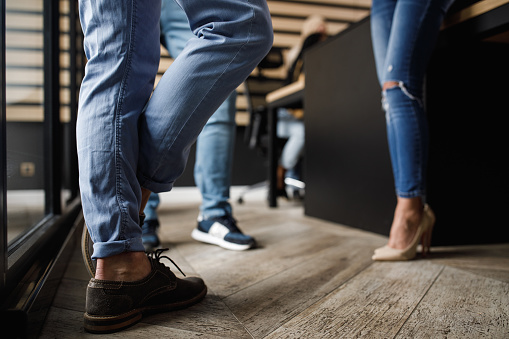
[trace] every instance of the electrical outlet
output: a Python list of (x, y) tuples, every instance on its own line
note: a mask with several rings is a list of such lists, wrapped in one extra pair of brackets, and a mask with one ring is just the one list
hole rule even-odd
[(20, 163), (20, 175), (23, 177), (33, 177), (35, 174), (35, 164), (32, 162), (24, 162)]

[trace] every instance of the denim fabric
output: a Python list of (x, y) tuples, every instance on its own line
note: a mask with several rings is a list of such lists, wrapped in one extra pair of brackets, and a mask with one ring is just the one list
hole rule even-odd
[[(197, 139), (196, 158), (194, 170), (194, 176), (196, 184), (200, 190), (202, 197), (202, 203), (200, 207), (200, 214), (206, 219), (231, 214), (232, 210), (229, 200), (230, 196), (231, 175), (236, 127), (235, 119), (236, 107), (236, 92), (234, 90), (208, 121)], [(164, 38), (166, 47), (172, 57), (177, 57), (183, 49), (187, 41), (193, 37), (186, 15), (174, 0), (162, 0), (161, 21), (161, 32)]]
[(94, 244), (94, 258), (107, 257), (127, 251), (144, 251), (139, 223), (139, 212), (142, 186), (154, 192), (169, 191), (185, 167), (189, 149), (211, 115), (237, 86), (246, 78), (272, 46), (272, 27), (266, 0), (187, 0), (178, 2), (186, 13), (194, 36), (162, 78), (151, 96), (153, 85), (159, 62), (160, 38), (159, 20), (161, 12), (160, 0), (80, 0), (80, 18), (85, 38), (84, 45), (88, 61), (81, 89), (77, 131), (80, 184), (84, 216)]
[(144, 210), (145, 216), (144, 222), (154, 221), (158, 221), (158, 218), (157, 209), (160, 203), (160, 199), (158, 194), (156, 193), (151, 193), (148, 201)]
[(194, 170), (194, 177), (196, 185), (199, 187), (202, 197), (202, 202), (200, 208), (200, 213), (204, 219), (219, 217), (232, 214), (232, 208), (229, 202), (234, 149), (236, 133), (236, 124), (235, 120), (236, 106), (236, 93), (234, 90), (226, 100), (212, 116), (207, 123), (197, 139), (196, 152), (196, 160)]
[(422, 101), (423, 84), (425, 71), (435, 44), (443, 18), (452, 0), (374, 0), (372, 4), (371, 17), (371, 30), (377, 73), (381, 86), (388, 81), (396, 81), (398, 85), (383, 92), (383, 105), (386, 115), (388, 139), (397, 196), (407, 198), (425, 196), (425, 190), (426, 182), (425, 173), (428, 155), (428, 129)]
[(305, 132), (304, 121), (297, 119), (284, 108), (279, 108), (278, 111), (277, 136), (281, 138), (288, 138), (288, 139), (283, 148), (280, 161), (281, 162), (281, 166), (288, 170), (293, 169), (297, 164), (302, 156), (305, 144)]

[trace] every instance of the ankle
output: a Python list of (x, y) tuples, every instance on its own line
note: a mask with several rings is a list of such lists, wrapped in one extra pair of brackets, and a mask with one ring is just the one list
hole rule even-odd
[(394, 217), (389, 238), (389, 246), (393, 248), (400, 249), (406, 248), (406, 247), (414, 238), (423, 216), (423, 206), (421, 198), (402, 198), (398, 197), (398, 202), (394, 213)]
[(285, 185), (284, 183), (284, 179), (286, 171), (286, 169), (280, 165), (278, 165), (277, 170), (277, 176), (276, 185), (278, 190), (280, 190), (284, 189)]
[(139, 214), (142, 215), (147, 204), (149, 199), (152, 192), (151, 191), (147, 189), (142, 187), (141, 190), (142, 194), (142, 198), (140, 206)]
[(420, 197), (412, 198), (404, 198), (398, 197), (397, 201), (397, 205), (395, 210), (394, 217), (395, 219), (406, 220), (413, 224), (413, 223), (417, 222), (417, 226), (423, 214), (424, 206)]
[(109, 257), (97, 259), (97, 264), (95, 276), (96, 279), (116, 281), (136, 281), (145, 278), (151, 271), (151, 264), (144, 252), (126, 252)]

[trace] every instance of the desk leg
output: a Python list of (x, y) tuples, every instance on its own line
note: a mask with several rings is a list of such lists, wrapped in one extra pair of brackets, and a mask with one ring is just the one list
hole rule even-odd
[(269, 207), (277, 207), (277, 199), (276, 195), (277, 185), (277, 166), (278, 162), (277, 155), (277, 116), (274, 107), (268, 107), (268, 121), (269, 143), (268, 147), (269, 169), (268, 177), (269, 181), (269, 189), (268, 193)]

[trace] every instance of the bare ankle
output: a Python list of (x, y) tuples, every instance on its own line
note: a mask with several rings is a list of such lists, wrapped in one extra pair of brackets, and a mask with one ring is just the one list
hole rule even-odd
[(141, 215), (142, 214), (149, 199), (152, 192), (151, 191), (147, 189), (142, 187), (141, 190), (142, 194), (142, 198), (140, 206), (139, 214)]
[(414, 198), (402, 198), (398, 197), (398, 202), (395, 211), (389, 239), (389, 246), (398, 249), (404, 249), (408, 243), (412, 241), (422, 218), (423, 212), (423, 205), (420, 197)]
[(136, 281), (144, 278), (151, 272), (151, 266), (149, 260), (144, 252), (125, 252), (123, 253), (109, 257), (97, 259), (97, 265), (95, 277), (96, 279), (116, 281)]

